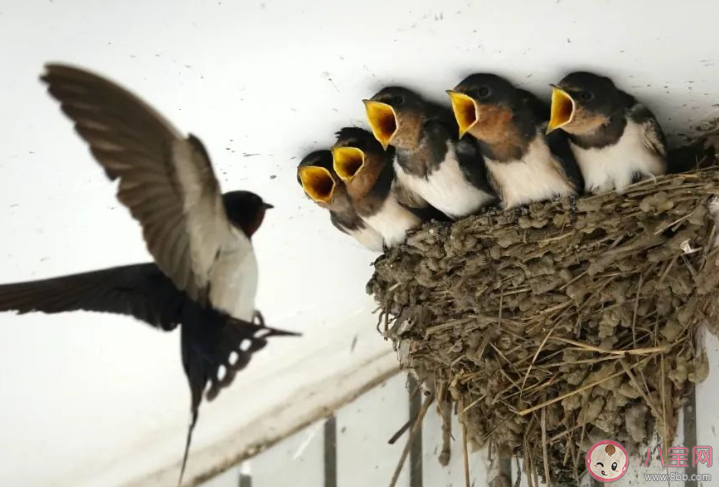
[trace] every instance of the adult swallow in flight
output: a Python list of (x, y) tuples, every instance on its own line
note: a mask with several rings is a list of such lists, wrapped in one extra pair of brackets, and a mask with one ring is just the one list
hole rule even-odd
[(461, 137), (468, 133), (476, 139), (483, 154), (492, 186), (500, 197), (503, 207), (512, 208), (538, 201), (548, 200), (558, 196), (577, 195), (579, 172), (573, 158), (560, 158), (552, 152), (539, 126), (541, 122), (527, 92), (521, 92), (505, 79), (492, 74), (475, 74), (466, 78), (453, 90), (448, 91)]
[(320, 150), (311, 153), (302, 159), (297, 169), (297, 179), (307, 195), (321, 207), (329, 210), (331, 223), (339, 230), (353, 237), (367, 249), (379, 252), (383, 251), (383, 237), (378, 231), (366, 223), (358, 214), (353, 206), (344, 184), (333, 168), (333, 156), (330, 150)]
[(457, 140), (457, 127), (450, 110), (430, 103), (408, 89), (397, 87), (389, 87), (380, 91), (369, 100), (364, 100), (368, 119), (374, 135), (386, 150), (390, 145), (396, 148), (395, 169), (396, 177), (402, 186), (415, 193), (432, 206), (453, 219), (474, 213), (483, 207), (495, 203), (497, 199), (486, 178), (486, 171), (481, 154), (475, 144)]
[(571, 149), (575, 156), (585, 181), (585, 189), (589, 192), (599, 192), (611, 190), (623, 191), (628, 185), (639, 180), (664, 174), (667, 170), (667, 146), (665, 137), (660, 125), (651, 111), (632, 96), (617, 88), (609, 78), (585, 72), (576, 72), (566, 76), (558, 85), (553, 85), (551, 115), (548, 131), (562, 128), (569, 136)]
[(415, 227), (431, 216), (431, 209), (427, 203), (417, 196), (401, 189), (399, 183), (395, 178), (394, 159), (394, 150), (390, 148), (386, 152), (371, 133), (359, 128), (347, 127), (339, 131), (336, 143), (332, 150), (335, 171), (345, 184), (349, 196), (356, 211), (368, 225), (380, 232), (387, 247), (391, 247), (405, 241), (407, 231)]
[(263, 222), (266, 210), (272, 207), (255, 194), (247, 191), (235, 191), (222, 194), (207, 151), (197, 137), (184, 135), (142, 100), (107, 79), (70, 66), (50, 64), (41, 79), (47, 84), (49, 93), (60, 102), (62, 110), (74, 123), (75, 128), (111, 180), (119, 180), (117, 196), (143, 228), (143, 236), (155, 262), (117, 267), (67, 276), (0, 286), (0, 311), (59, 313), (80, 310), (128, 315), (164, 331), (171, 331), (180, 325), (182, 363), (190, 386), (192, 422), (189, 428), (180, 477), (181, 483), (203, 393), (209, 384), (206, 397), (210, 400), (233, 381), (236, 373), (247, 365), (253, 354), (265, 346), (269, 337), (293, 334), (265, 326), (255, 307), (258, 271), (251, 238)]

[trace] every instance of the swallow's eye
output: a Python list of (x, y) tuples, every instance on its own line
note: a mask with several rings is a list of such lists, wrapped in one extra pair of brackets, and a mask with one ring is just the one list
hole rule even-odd
[(477, 91), (478, 97), (480, 98), (484, 98), (488, 97), (491, 93), (491, 89), (486, 86), (481, 86)]
[(617, 462), (614, 462), (613, 464), (612, 462), (611, 469), (614, 471), (616, 471), (618, 466)]
[(396, 95), (392, 98), (392, 102), (393, 106), (401, 106), (405, 101), (404, 97), (400, 95)]
[(594, 98), (594, 94), (590, 91), (586, 90), (584, 90), (580, 92), (579, 96), (580, 100), (584, 101), (588, 101), (593, 99)]
[(594, 465), (597, 466), (602, 466), (600, 467), (604, 468), (604, 464), (602, 462), (598, 462)]

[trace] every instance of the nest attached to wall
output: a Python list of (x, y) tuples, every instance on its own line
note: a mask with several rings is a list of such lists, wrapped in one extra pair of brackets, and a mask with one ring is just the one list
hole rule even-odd
[(713, 247), (718, 233), (710, 205), (719, 192), (719, 170), (717, 166), (688, 173), (660, 177), (635, 184), (622, 195), (612, 193), (533, 204), (518, 211), (493, 211), (449, 224), (430, 222), (409, 235), (406, 244), (392, 249), (378, 259), (368, 289), (381, 306), (385, 337), (392, 339), (402, 366), (412, 370), (442, 401), (453, 401), (474, 447), (488, 443), (522, 457), (527, 475), (550, 477), (554, 485), (578, 485), (586, 451), (596, 441), (613, 438), (634, 453), (658, 432), (665, 445), (674, 438), (678, 411), (690, 391), (709, 374), (706, 356), (697, 339), (700, 325), (716, 331), (719, 308), (719, 248)]

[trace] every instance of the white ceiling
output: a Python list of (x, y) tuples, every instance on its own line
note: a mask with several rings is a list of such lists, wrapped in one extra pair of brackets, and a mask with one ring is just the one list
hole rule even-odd
[[(90, 0), (0, 0), (0, 39), (3, 67), (0, 79), (0, 282), (38, 278), (148, 260), (137, 226), (114, 199), (114, 190), (37, 79), (44, 61), (71, 62), (102, 72), (138, 92), (185, 130), (195, 133), (206, 143), (225, 189), (251, 188), (276, 206), (255, 239), (261, 272), (259, 306), (271, 325), (305, 331), (305, 338), (273, 343), (222, 400), (203, 410), (197, 432), (197, 449), (214, 443), (296, 389), (375, 355), (386, 346), (374, 333), (373, 301), (364, 292), (373, 256), (330, 227), (327, 216), (304, 197), (296, 183), (294, 167), (304, 153), (331, 144), (335, 128), (364, 121), (362, 99), (386, 84), (406, 84), (442, 101), (445, 91), (472, 71), (497, 71), (542, 94), (569, 69), (590, 68), (612, 75), (620, 85), (647, 101), (672, 132), (718, 115), (719, 73), (715, 23), (719, 9), (712, 1), (622, 0), (387, 1), (197, 0), (98, 1)], [(86, 314), (57, 316), (0, 316), (3, 440), (0, 449), (0, 484), (15, 485), (115, 485), (167, 466), (180, 458), (189, 401), (179, 359), (177, 335), (165, 336), (128, 319)], [(353, 353), (349, 350), (356, 333), (362, 338)], [(332, 347), (343, 350), (343, 355), (331, 354)]]

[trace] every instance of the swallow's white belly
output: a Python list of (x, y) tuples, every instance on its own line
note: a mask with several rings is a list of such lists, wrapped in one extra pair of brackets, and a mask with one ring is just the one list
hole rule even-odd
[(583, 149), (570, 142), (570, 146), (578, 164), (585, 181), (585, 189), (589, 192), (602, 192), (612, 190), (623, 191), (632, 181), (634, 173), (638, 173), (646, 177), (656, 176), (664, 173), (664, 163), (661, 157), (649, 149), (643, 142), (644, 136), (642, 127), (634, 122), (629, 121), (619, 141), (614, 145), (598, 149)]
[(451, 142), (447, 145), (449, 149), (445, 158), (436, 170), (428, 175), (425, 179), (408, 174), (395, 162), (395, 168), (398, 179), (402, 184), (422, 197), (430, 204), (450, 217), (457, 218), (471, 214), (475, 212), (492, 201), (493, 197), (489, 194), (472, 185), (467, 179), (456, 158), (454, 146)]
[(543, 138), (539, 136), (530, 145), (524, 157), (520, 160), (509, 162), (500, 162), (485, 158), (488, 170), (496, 184), (500, 187), (503, 208), (511, 208), (527, 204), (532, 202), (549, 200), (557, 196), (575, 195), (575, 191), (560, 170)]
[(365, 225), (365, 228), (350, 230), (346, 230), (348, 234), (355, 238), (361, 245), (370, 250), (381, 252), (383, 249), (383, 236), (376, 230)]
[(421, 220), (411, 212), (399, 204), (394, 195), (390, 194), (385, 200), (380, 210), (373, 215), (361, 218), (370, 226), (378, 231), (384, 239), (385, 243), (389, 248), (405, 241), (407, 231), (421, 223)]
[(236, 249), (223, 250), (213, 265), (211, 275), (210, 300), (213, 306), (227, 313), (235, 318), (247, 321), (252, 321), (255, 311), (255, 303), (258, 281), (258, 267), (256, 257), (252, 248), (248, 250), (246, 245)]

